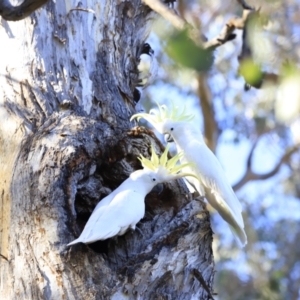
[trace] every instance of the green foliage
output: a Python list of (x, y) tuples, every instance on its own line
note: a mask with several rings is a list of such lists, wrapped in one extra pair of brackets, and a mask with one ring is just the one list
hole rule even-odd
[(244, 78), (246, 82), (252, 86), (257, 87), (255, 86), (260, 86), (261, 83), (263, 78), (263, 74), (259, 65), (253, 62), (254, 61), (250, 59), (246, 59), (242, 61), (240, 67), (240, 73)]
[(179, 63), (184, 66), (195, 70), (201, 72), (209, 70), (213, 62), (213, 54), (210, 50), (204, 49), (197, 45), (189, 38), (186, 30), (179, 32), (175, 32), (169, 39), (166, 47), (166, 51), (171, 58)]

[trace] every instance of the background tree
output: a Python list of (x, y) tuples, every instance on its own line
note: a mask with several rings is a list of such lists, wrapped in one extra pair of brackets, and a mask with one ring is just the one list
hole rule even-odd
[[(139, 225), (143, 234), (129, 233), (123, 237), (89, 247), (82, 246), (67, 252), (65, 244), (78, 236), (95, 204), (134, 170), (140, 167), (135, 157), (140, 153), (149, 154), (149, 142), (155, 140), (158, 149), (162, 146), (149, 130), (133, 129), (128, 119), (135, 110), (133, 95), (138, 80), (137, 69), (142, 46), (148, 34), (148, 29), (155, 15), (149, 8), (138, 1), (102, 1), (93, 5), (89, 2), (75, 3), (49, 3), (25, 19), (15, 23), (2, 20), (1, 40), (6, 46), (1, 48), (0, 74), (1, 98), (0, 152), (1, 230), (1, 297), (7, 299), (66, 298), (117, 299), (142, 297), (146, 299), (190, 299), (193, 294), (201, 299), (210, 298), (214, 269), (210, 247), (211, 237), (208, 215), (201, 202), (188, 200), (186, 187), (180, 183), (168, 183), (161, 195), (152, 193), (148, 196), (146, 217)], [(242, 0), (225, 2), (200, 0), (180, 1), (175, 6), (177, 13), (165, 6), (160, 6), (158, 1), (143, 0), (171, 24), (155, 26), (160, 29), (149, 40), (159, 63), (159, 71), (154, 84), (143, 90), (141, 103), (147, 108), (153, 105), (148, 100), (183, 102), (195, 112), (195, 106), (201, 107), (196, 113), (208, 144), (219, 156), (245, 208), (246, 229), (249, 241), (247, 249), (237, 250), (217, 215), (213, 215), (214, 235), (214, 253), (217, 264), (215, 289), (222, 299), (299, 299), (299, 180), (299, 74), (297, 68), (299, 61), (299, 5), (297, 1), (246, 2)], [(15, 8), (5, 1), (0, 4), (0, 14), (7, 20), (21, 20), (44, 2), (31, 0)], [(174, 27), (185, 32), (172, 32)]]
[[(152, 106), (146, 102), (153, 100), (168, 103), (171, 98), (179, 105), (184, 101), (197, 115), (199, 124), (203, 129), (208, 145), (215, 151), (226, 170), (245, 210), (246, 230), (250, 242), (245, 250), (240, 251), (235, 248), (231, 238), (217, 215), (213, 215), (214, 233), (214, 252), (217, 265), (215, 288), (221, 299), (300, 299), (299, 282), (299, 222), (300, 216), (299, 193), (299, 107), (300, 103), (299, 76), (299, 1), (239, 1), (214, 1), (192, 0), (179, 2), (175, 7), (179, 14), (180, 21), (171, 21), (172, 25), (167, 27), (162, 18), (154, 28), (168, 28), (163, 32), (157, 29), (149, 41), (153, 45), (160, 43), (163, 47), (154, 47), (160, 67), (155, 83), (147, 89), (143, 96), (148, 107)], [(202, 46), (210, 46), (215, 42), (214, 63), (210, 70), (200, 69), (193, 60), (193, 54), (180, 47), (169, 51), (171, 45), (177, 45), (178, 35), (173, 29), (185, 26), (186, 22), (200, 30), (209, 40), (202, 39)], [(236, 33), (235, 39), (227, 41), (218, 37)], [(193, 41), (197, 44), (199, 39), (193, 35), (193, 29), (189, 29)], [(166, 50), (173, 59), (166, 55)]]
[(201, 201), (191, 200), (185, 185), (181, 182), (167, 184), (161, 196), (152, 192), (147, 200), (147, 210), (145, 218), (139, 225), (141, 232), (128, 233), (124, 236), (89, 246), (81, 245), (66, 250), (66, 244), (78, 236), (97, 202), (120, 184), (132, 171), (141, 167), (136, 157), (140, 153), (149, 156), (151, 142), (155, 142), (158, 151), (162, 146), (152, 133), (146, 130), (133, 129), (128, 119), (135, 111), (133, 93), (138, 81), (137, 67), (142, 48), (149, 32), (149, 27), (155, 14), (138, 0), (130, 1), (50, 1), (37, 11), (32, 12), (47, 1), (26, 0), (16, 8), (7, 1), (0, 2), (1, 26), (0, 98), (1, 104), (0, 146), (1, 236), (1, 277), (0, 299), (167, 299), (210, 298), (214, 269), (211, 247), (212, 235), (209, 220), (209, 215)]

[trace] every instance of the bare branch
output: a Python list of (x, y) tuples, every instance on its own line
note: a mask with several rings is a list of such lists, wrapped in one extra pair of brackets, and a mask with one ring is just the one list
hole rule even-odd
[(204, 48), (208, 49), (213, 49), (217, 47), (222, 45), (227, 42), (234, 39), (237, 36), (233, 33), (235, 29), (244, 29), (247, 20), (249, 16), (253, 11), (252, 9), (243, 9), (243, 14), (241, 18), (236, 17), (229, 20), (222, 29), (218, 36), (209, 41), (204, 44)]
[(143, 4), (144, 3), (151, 8), (151, 9), (159, 14), (171, 23), (176, 29), (180, 30), (180, 31), (185, 29), (190, 26), (186, 21), (179, 16), (172, 10), (168, 8), (168, 7), (158, 0), (142, 0)]
[(213, 105), (212, 98), (208, 85), (206, 75), (201, 73), (197, 74), (198, 87), (197, 91), (202, 111), (202, 114), (204, 122), (204, 135), (206, 139), (206, 143), (210, 149), (214, 152), (216, 147), (216, 143), (218, 138), (218, 127), (217, 123), (215, 119), (215, 114)]
[(251, 180), (254, 180), (253, 175), (252, 167), (253, 159), (253, 155), (257, 145), (260, 137), (257, 137), (252, 146), (247, 159), (246, 166), (246, 171), (244, 175), (240, 180), (240, 181), (233, 186), (233, 190), (235, 190), (235, 191), (239, 189), (244, 185)]
[(24, 0), (24, 2), (18, 6), (12, 6), (9, 0), (2, 0), (0, 3), (0, 14), (2, 18), (8, 21), (17, 21), (25, 18), (31, 14), (33, 12), (45, 4), (49, 0)]
[(259, 136), (254, 142), (249, 153), (246, 165), (247, 167), (247, 169), (252, 169), (253, 156), (254, 152), (255, 149), (259, 140)]
[[(164, 18), (170, 22), (177, 30), (181, 31), (186, 29), (190, 38), (195, 42), (195, 44), (205, 49), (213, 50), (229, 41), (233, 40), (237, 35), (233, 32), (237, 29), (243, 30), (243, 40), (242, 49), (241, 53), (239, 57), (239, 61), (246, 58), (251, 58), (252, 56), (251, 50), (248, 44), (248, 40), (247, 36), (248, 32), (247, 24), (250, 18), (254, 14), (259, 12), (247, 4), (245, 0), (236, 0), (243, 8), (243, 14), (241, 18), (235, 17), (230, 19), (224, 26), (219, 34), (214, 38), (208, 41), (204, 42), (202, 38), (203, 36), (200, 32), (189, 24), (172, 10), (158, 0), (142, 0), (145, 5), (149, 6), (153, 10), (158, 13)], [(276, 83), (278, 80), (278, 75), (271, 73), (263, 73), (263, 77), (261, 81), (254, 85), (253, 86), (257, 88), (261, 87), (263, 80), (267, 80)], [(244, 86), (246, 90), (251, 87), (248, 83)]]
[(236, 183), (232, 188), (236, 191), (240, 189), (240, 188), (250, 181), (255, 180), (262, 180), (267, 179), (277, 174), (280, 169), (282, 165), (288, 163), (292, 155), (300, 149), (300, 144), (297, 144), (288, 150), (286, 152), (280, 159), (273, 169), (270, 171), (266, 173), (262, 174), (260, 174), (253, 172), (252, 167), (252, 159), (255, 148), (257, 144), (257, 140), (253, 145), (250, 151), (247, 161), (247, 169), (244, 175), (239, 182)]
[[(141, 0), (153, 10), (158, 13), (164, 18), (170, 22), (176, 29), (181, 31), (187, 29), (189, 37), (199, 46), (205, 49), (213, 49), (235, 38), (235, 34), (231, 34), (235, 28), (230, 25), (229, 27), (227, 26), (229, 23), (226, 24), (219, 35), (217, 37), (210, 41), (203, 43), (202, 36), (203, 36), (198, 30), (193, 27), (182, 18), (176, 14), (173, 10), (170, 9), (158, 0)], [(234, 23), (233, 19), (229, 20)], [(237, 17), (236, 20), (240, 20)]]
[(245, 9), (253, 10), (251, 9), (254, 9), (245, 2), (247, 1), (241, 0), (237, 0), (238, 3), (242, 5), (241, 6)]

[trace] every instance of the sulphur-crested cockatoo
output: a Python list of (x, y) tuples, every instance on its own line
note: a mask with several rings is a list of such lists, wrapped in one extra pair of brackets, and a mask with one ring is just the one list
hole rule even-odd
[(131, 120), (144, 118), (155, 127), (157, 131), (164, 135), (167, 142), (175, 142), (178, 152), (184, 151), (181, 159), (181, 163), (191, 163), (191, 165), (185, 167), (182, 171), (194, 174), (199, 180), (193, 177), (187, 177), (188, 182), (198, 191), (201, 196), (205, 196), (211, 205), (217, 210), (224, 220), (228, 223), (240, 246), (245, 246), (247, 242), (247, 237), (244, 230), (244, 224), (242, 214), (242, 207), (226, 177), (224, 170), (216, 157), (213, 153), (207, 146), (204, 141), (201, 131), (192, 123), (193, 115), (186, 114), (185, 110), (181, 111), (174, 105), (170, 110), (164, 105), (158, 105), (158, 110), (152, 110), (148, 113), (139, 113), (132, 116)]
[(160, 158), (156, 154), (152, 145), (152, 154), (151, 161), (140, 155), (139, 159), (142, 163), (143, 169), (135, 171), (115, 190), (101, 201), (95, 208), (80, 236), (75, 240), (67, 245), (70, 246), (81, 242), (87, 244), (100, 240), (104, 240), (118, 235), (122, 235), (130, 228), (135, 229), (136, 224), (144, 217), (145, 211), (145, 205), (144, 201), (145, 197), (153, 188), (157, 184), (180, 178), (184, 176), (194, 176), (193, 174), (185, 173), (179, 173), (180, 170), (188, 165), (176, 165), (184, 153), (180, 153), (168, 160), (167, 156), (169, 147), (166, 148)]

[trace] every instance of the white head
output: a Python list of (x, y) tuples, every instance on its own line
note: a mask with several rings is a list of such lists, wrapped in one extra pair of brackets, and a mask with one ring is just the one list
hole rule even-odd
[(145, 113), (139, 113), (132, 116), (131, 119), (137, 118), (138, 120), (142, 118), (146, 119), (158, 132), (165, 135), (166, 142), (171, 142), (178, 137), (183, 135), (183, 130), (184, 130), (191, 125), (191, 121), (194, 117), (194, 115), (188, 114), (185, 113), (185, 108), (180, 111), (178, 107), (173, 105), (169, 111), (166, 105), (161, 105), (157, 104), (158, 106), (158, 110), (150, 110), (149, 114)]
[(159, 178), (155, 172), (151, 170), (145, 169), (140, 169), (142, 170), (137, 170), (130, 174), (130, 178), (136, 183), (133, 184), (135, 184), (134, 188), (139, 190), (141, 189), (146, 191), (146, 193), (147, 193), (152, 190), (154, 186), (160, 183)]

